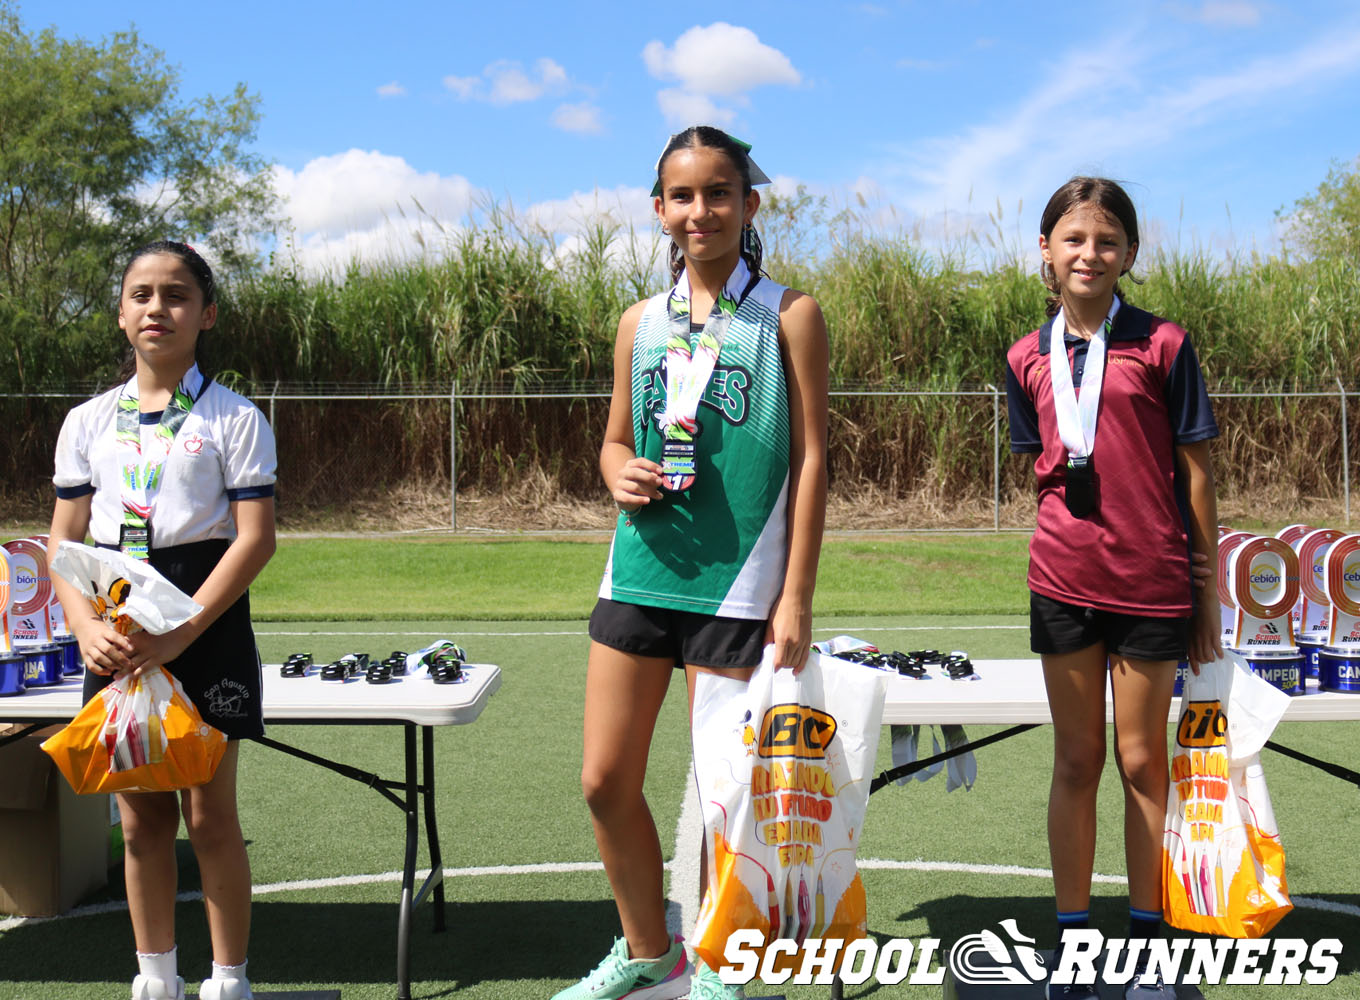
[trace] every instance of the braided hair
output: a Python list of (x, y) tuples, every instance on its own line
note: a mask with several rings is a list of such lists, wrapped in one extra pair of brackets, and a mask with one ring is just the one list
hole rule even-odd
[[(742, 179), (743, 197), (752, 191), (749, 160), (746, 149), (725, 132), (712, 126), (696, 125), (672, 136), (657, 163), (657, 177), (660, 182), (666, 160), (675, 150), (705, 147), (718, 150), (726, 155)], [(753, 275), (762, 274), (763, 245), (753, 224), (747, 223), (742, 230), (741, 254)], [(669, 267), (672, 282), (677, 281), (684, 267), (683, 253), (672, 238), (668, 254)]]

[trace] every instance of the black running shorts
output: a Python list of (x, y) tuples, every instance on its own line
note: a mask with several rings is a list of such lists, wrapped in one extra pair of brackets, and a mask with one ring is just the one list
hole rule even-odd
[(761, 659), (766, 629), (766, 620), (730, 618), (627, 603), (600, 598), (589, 621), (589, 637), (605, 646), (638, 656), (669, 658), (677, 669), (687, 664), (719, 668), (741, 668), (757, 666)]

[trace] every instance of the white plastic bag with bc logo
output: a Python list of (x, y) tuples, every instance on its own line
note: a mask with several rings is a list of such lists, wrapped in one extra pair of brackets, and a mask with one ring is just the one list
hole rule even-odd
[(1257, 938), (1266, 933), (1292, 908), (1284, 873), (1285, 856), (1258, 755), (1290, 702), (1290, 697), (1252, 673), (1237, 654), (1226, 652), (1186, 680), (1177, 728), (1163, 849), (1163, 906), (1167, 924), (1187, 930), (1236, 938)]
[(697, 953), (715, 971), (736, 964), (727, 954), (731, 935), (741, 930), (746, 960), (760, 955), (777, 939), (795, 942), (771, 971), (800, 967), (804, 941), (824, 938), (857, 939), (866, 935), (866, 893), (854, 865), (877, 751), (885, 694), (882, 672), (811, 652), (804, 671), (774, 670), (771, 646), (749, 682), (702, 673), (696, 685), (693, 714), (694, 761), (708, 847), (708, 885), (691, 940)]

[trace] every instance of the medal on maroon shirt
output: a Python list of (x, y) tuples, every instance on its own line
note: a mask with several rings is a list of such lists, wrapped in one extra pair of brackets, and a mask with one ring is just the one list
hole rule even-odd
[(697, 476), (696, 447), (698, 406), (714, 370), (728, 326), (754, 282), (744, 258), (740, 258), (713, 305), (698, 339), (691, 344), (690, 281), (688, 271), (683, 272), (666, 300), (670, 329), (666, 351), (666, 390), (664, 407), (656, 416), (663, 435), (662, 462), (663, 485), (666, 490), (676, 492), (691, 489)]
[(1059, 435), (1068, 453), (1068, 462), (1065, 471), (1064, 499), (1069, 510), (1075, 517), (1087, 517), (1097, 508), (1097, 490), (1092, 454), (1096, 433), (1105, 366), (1106, 344), (1120, 301), (1115, 295), (1103, 324), (1092, 336), (1089, 342), (1078, 397), (1074, 387), (1064, 339), (1065, 327), (1064, 311), (1060, 309), (1052, 323), (1049, 336), (1050, 376)]

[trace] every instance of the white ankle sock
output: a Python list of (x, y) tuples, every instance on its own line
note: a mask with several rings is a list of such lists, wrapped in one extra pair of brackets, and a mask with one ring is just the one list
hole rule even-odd
[(177, 947), (162, 953), (147, 953), (137, 952), (136, 956), (140, 973), (148, 977), (157, 978), (172, 985), (177, 977)]
[(221, 981), (236, 980), (246, 980), (246, 967), (249, 960), (243, 960), (239, 965), (227, 966), (220, 965), (214, 960), (212, 964), (212, 979)]

